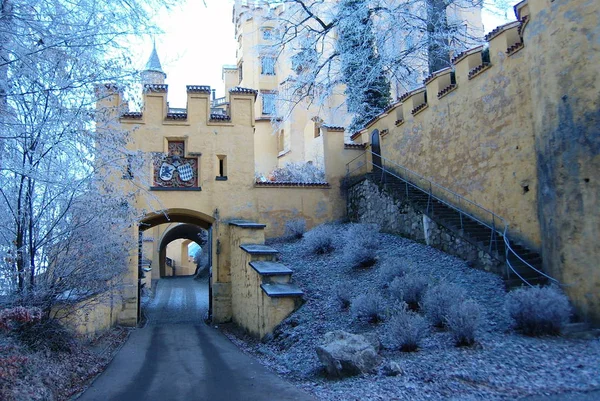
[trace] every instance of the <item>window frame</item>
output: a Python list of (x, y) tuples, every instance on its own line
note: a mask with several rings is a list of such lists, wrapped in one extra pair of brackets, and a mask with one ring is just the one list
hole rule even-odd
[[(276, 115), (276, 102), (277, 92), (275, 91), (261, 91), (261, 99), (262, 103), (261, 108), (262, 115)], [(271, 106), (268, 110), (266, 105), (270, 104), (264, 100), (268, 97), (269, 98), (270, 98)]]
[[(260, 57), (261, 63), (261, 75), (271, 76), (275, 76), (276, 74), (276, 58), (272, 56), (265, 55)], [(271, 64), (268, 64), (267, 60), (269, 60)]]

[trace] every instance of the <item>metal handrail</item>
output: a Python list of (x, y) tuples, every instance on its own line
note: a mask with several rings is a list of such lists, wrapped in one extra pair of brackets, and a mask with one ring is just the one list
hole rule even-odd
[[(526, 261), (511, 247), (508, 235), (508, 224), (505, 219), (491, 211), (476, 203), (439, 184), (435, 183), (413, 171), (372, 151), (367, 150), (347, 163), (346, 168), (348, 179), (352, 172), (369, 165), (382, 171), (382, 179), (385, 180), (385, 174), (389, 174), (404, 182), (407, 186), (407, 193), (409, 185), (428, 195), (427, 212), (432, 198), (454, 210), (459, 213), (461, 229), (463, 226), (462, 216), (465, 215), (491, 230), (490, 247), (491, 252), (497, 234), (502, 236), (505, 244), (505, 259), (507, 267), (522, 281), (529, 286), (534, 286), (520, 274), (517, 271), (509, 260), (509, 253), (513, 255), (526, 266), (559, 286), (564, 285), (554, 278), (536, 268)], [(451, 195), (449, 198), (453, 197), (472, 206), (476, 210), (480, 210), (491, 217), (491, 225), (471, 213), (465, 211), (443, 199), (435, 195), (432, 190), (434, 187), (444, 193)], [(390, 170), (385, 168), (385, 162), (410, 174), (429, 185), (429, 192)], [(366, 156), (368, 152), (380, 158), (382, 162), (381, 167), (367, 160)], [(364, 163), (351, 171), (349, 166), (355, 161), (364, 156), (365, 158)], [(502, 223), (502, 230), (497, 228), (496, 221)]]
[[(479, 209), (490, 215), (492, 222), (496, 219), (502, 222), (504, 226), (508, 225), (504, 219), (493, 212), (474, 202), (465, 198), (457, 193), (422, 176), (417, 173), (386, 158), (374, 152), (370, 152), (374, 155), (380, 157), (382, 161), (384, 161), (413, 175), (429, 184), (430, 189), (429, 190), (432, 194), (433, 198), (445, 204), (460, 213), (467, 215), (481, 224), (495, 231), (495, 224), (490, 224), (480, 219), (476, 216), (470, 213), (464, 211), (447, 202), (446, 200), (433, 195), (432, 188), (434, 187), (441, 190), (442, 193), (447, 193), (454, 197), (471, 205), (476, 209)], [(406, 182), (407, 180), (401, 177), (396, 177)], [(374, 164), (372, 163), (374, 167), (379, 167)], [(416, 187), (414, 184), (410, 183), (412, 185)]]
[(506, 225), (503, 236), (506, 247), (506, 262), (513, 272), (523, 281), (530, 286), (533, 286), (529, 282), (518, 274), (512, 266), (508, 258), (508, 254), (509, 250), (514, 255), (523, 263), (533, 270), (537, 273), (545, 277), (560, 286), (569, 286), (566, 284), (562, 284), (556, 279), (550, 276), (536, 268), (531, 265), (522, 258), (514, 251), (510, 245), (508, 238), (506, 234), (508, 229), (508, 225)]

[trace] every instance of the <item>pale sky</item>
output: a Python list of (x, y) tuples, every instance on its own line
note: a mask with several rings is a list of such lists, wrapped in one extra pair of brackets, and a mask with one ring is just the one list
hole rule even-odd
[[(170, 85), (168, 97), (171, 107), (186, 107), (186, 85), (208, 85), (217, 90), (217, 97), (224, 95), (221, 73), (222, 64), (236, 64), (235, 51), (237, 43), (234, 37), (234, 26), (232, 22), (232, 14), (233, 0), (182, 0), (179, 7), (169, 13), (163, 13), (156, 22), (165, 33), (155, 38), (158, 53), (164, 70), (167, 74), (166, 83)], [(134, 60), (140, 68), (144, 67), (152, 49), (152, 39), (148, 38), (135, 53)], [(484, 12), (484, 29), (486, 33), (507, 21), (503, 17)], [(505, 10), (509, 20), (515, 20), (511, 8)]]
[[(235, 54), (236, 44), (232, 19), (233, 0), (205, 0), (206, 8), (202, 0), (183, 0), (177, 8), (170, 13), (161, 15), (159, 20), (155, 21), (165, 33), (155, 38), (158, 53), (163, 69), (167, 74), (166, 82), (169, 86), (168, 98), (171, 107), (186, 107), (186, 85), (208, 85), (217, 90), (217, 96), (224, 96), (221, 69), (223, 64), (236, 64)], [(144, 68), (152, 49), (152, 39), (148, 38), (143, 46), (137, 62), (140, 68)]]

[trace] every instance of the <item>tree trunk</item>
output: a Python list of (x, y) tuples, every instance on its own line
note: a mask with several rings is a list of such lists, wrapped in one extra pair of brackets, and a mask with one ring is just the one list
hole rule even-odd
[(446, 12), (446, 4), (444, 0), (427, 0), (427, 23), (428, 45), (428, 65), (430, 74), (446, 67), (450, 66), (449, 45), (448, 41), (449, 35), (449, 30)]

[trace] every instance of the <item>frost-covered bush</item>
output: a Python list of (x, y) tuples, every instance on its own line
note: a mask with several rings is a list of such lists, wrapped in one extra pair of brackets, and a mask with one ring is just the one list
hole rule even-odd
[(325, 224), (316, 227), (308, 232), (304, 234), (304, 239), (303, 241), (304, 247), (309, 254), (324, 254), (329, 253), (335, 249), (334, 238), (336, 236), (335, 227)]
[(414, 312), (409, 310), (405, 306), (399, 310), (397, 314), (393, 316), (387, 326), (388, 341), (392, 347), (397, 348), (405, 352), (412, 352), (418, 350), (420, 344), (422, 340), (429, 332), (429, 326), (426, 319)]
[(421, 304), (421, 308), (423, 309), (426, 316), (432, 325), (440, 328), (446, 326), (449, 311), (459, 303), (465, 299), (465, 291), (460, 286), (443, 282), (439, 284), (428, 288), (423, 297)]
[(570, 311), (570, 307), (568, 299), (560, 290), (554, 287), (538, 287), (520, 288), (507, 294), (505, 302), (505, 308), (509, 316), (513, 321), (514, 328), (529, 336), (550, 335), (559, 335), (569, 320)]
[(390, 294), (399, 300), (406, 302), (410, 309), (414, 310), (418, 310), (421, 301), (428, 286), (428, 278), (415, 272), (411, 272), (401, 277), (395, 277), (389, 286)]
[(398, 277), (402, 277), (406, 274), (408, 270), (404, 264), (402, 264), (395, 260), (385, 261), (381, 267), (378, 272), (378, 279), (382, 287), (387, 288), (394, 278)]
[(267, 178), (268, 181), (281, 182), (310, 183), (322, 183), (326, 182), (324, 170), (310, 162), (298, 162), (296, 163), (288, 163), (283, 167), (277, 168), (270, 173)]
[(365, 293), (367, 294), (362, 294), (351, 301), (351, 312), (353, 317), (358, 320), (363, 320), (374, 324), (385, 320), (386, 310), (386, 306), (385, 301), (382, 296), (376, 293)]
[(297, 219), (287, 220), (285, 224), (284, 235), (285, 237), (295, 239), (301, 239), (306, 231), (306, 220), (302, 218)]
[(336, 299), (339, 303), (340, 307), (345, 310), (349, 308), (351, 304), (352, 295), (353, 295), (354, 286), (348, 282), (342, 282), (335, 287), (334, 292)]
[(464, 300), (454, 304), (449, 309), (446, 319), (446, 324), (451, 332), (457, 346), (469, 346), (475, 343), (476, 335), (478, 329), (481, 323), (481, 309), (475, 301), (471, 300)]
[(365, 268), (374, 265), (377, 261), (376, 257), (377, 251), (380, 246), (378, 236), (379, 230), (379, 226), (370, 224), (351, 224), (347, 230), (345, 235), (344, 254), (344, 258), (347, 264), (353, 268)]

